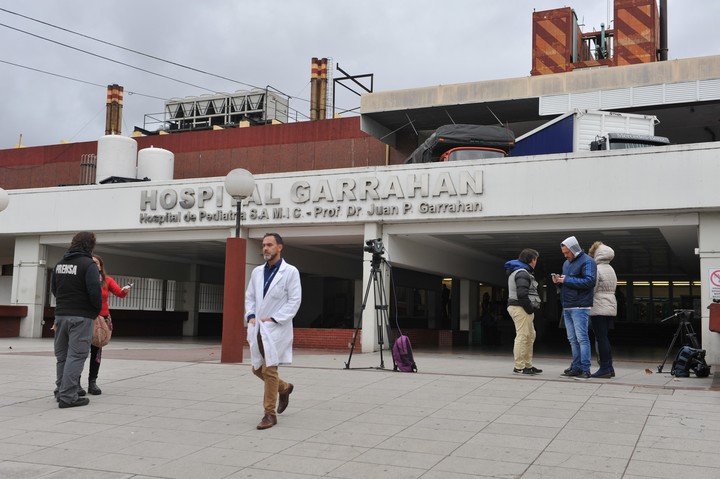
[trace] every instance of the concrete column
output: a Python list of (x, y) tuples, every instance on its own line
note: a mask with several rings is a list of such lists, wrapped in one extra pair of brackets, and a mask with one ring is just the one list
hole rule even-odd
[(241, 236), (226, 239), (226, 250), (222, 329), (221, 352), (221, 363), (243, 363), (243, 350), (246, 338), (246, 331), (244, 317), (245, 292), (243, 288), (246, 283), (245, 270), (242, 266), (242, 262), (247, 256), (247, 240)]
[(463, 331), (469, 331), (470, 327), (470, 311), (471, 305), (469, 301), (470, 297), (471, 281), (462, 278), (459, 282), (459, 297), (457, 298), (458, 310), (458, 330)]
[[(379, 350), (379, 338), (376, 311), (374, 284), (371, 287), (365, 308), (362, 313), (362, 335), (361, 340), (362, 348), (362, 352), (371, 352)], [(364, 225), (364, 241), (380, 238), (382, 237), (382, 225), (375, 223), (369, 223)], [(372, 254), (365, 252), (363, 254), (363, 296), (368, 283), (371, 279), (371, 264)], [(389, 278), (385, 266), (381, 265), (382, 286), (384, 287), (384, 296), (389, 302)], [(383, 324), (381, 327), (383, 331), (383, 349), (390, 349), (387, 324)], [(387, 317), (387, 312), (385, 312), (384, 317)], [(387, 240), (383, 242), (387, 245)]]
[(459, 281), (459, 288), (460, 292), (458, 300), (459, 316), (459, 331), (469, 331), (468, 340), (471, 341), (471, 331), (473, 322), (478, 316), (478, 287), (477, 282), (469, 280), (463, 279)]
[(720, 213), (700, 213), (699, 218), (699, 246), (701, 289), (701, 334), (702, 348), (706, 350), (706, 360), (708, 364), (714, 365), (713, 372), (720, 366), (720, 333), (709, 331), (709, 313), (708, 306), (711, 302), (711, 290), (710, 275), (711, 271), (720, 269)]
[(198, 270), (199, 266), (196, 264), (191, 264), (190, 266), (188, 282), (184, 283), (183, 294), (183, 307), (188, 313), (188, 319), (183, 325), (183, 336), (193, 337), (198, 335), (199, 317), (199, 293)]
[(17, 237), (15, 243), (11, 297), (11, 305), (28, 306), (28, 316), (22, 320), (20, 326), (20, 337), (42, 337), (42, 322), (46, 295), (47, 273), (47, 247), (41, 244), (38, 236), (31, 237)]
[[(262, 256), (262, 240), (256, 240), (248, 239), (246, 247), (246, 280), (245, 289), (247, 289), (253, 269), (263, 263), (265, 262)], [(241, 236), (247, 238), (246, 229), (242, 229), (241, 232)]]
[(436, 329), (438, 325), (438, 305), (440, 293), (438, 292), (430, 292), (427, 299), (428, 303), (428, 329)]
[(461, 281), (459, 278), (453, 277), (453, 279), (450, 296), (450, 330), (460, 330), (460, 303), (461, 299), (460, 286)]

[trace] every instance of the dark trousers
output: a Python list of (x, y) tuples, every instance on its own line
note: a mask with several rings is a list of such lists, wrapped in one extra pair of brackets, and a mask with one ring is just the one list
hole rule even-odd
[(91, 344), (90, 353), (89, 376), (89, 382), (96, 381), (99, 372), (102, 352), (102, 348), (99, 348)]
[(598, 347), (598, 353), (601, 371), (606, 372), (613, 371), (612, 355), (610, 343), (608, 335), (610, 325), (614, 318), (610, 316), (590, 316), (591, 325), (597, 341)]

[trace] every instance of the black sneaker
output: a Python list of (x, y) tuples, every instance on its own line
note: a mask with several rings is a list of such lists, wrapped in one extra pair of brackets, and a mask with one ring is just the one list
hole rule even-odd
[(563, 375), (567, 375), (572, 371), (572, 367), (568, 367), (568, 368), (564, 370)]
[(591, 375), (590, 373), (586, 371), (581, 371), (583, 372), (578, 372), (578, 374), (577, 375), (573, 377), (573, 379), (580, 380), (585, 380), (590, 379)]
[(83, 406), (90, 404), (88, 403), (90, 402), (88, 398), (80, 397), (76, 400), (77, 401), (71, 403), (67, 403), (61, 400), (58, 401), (58, 407), (61, 408), (69, 408)]
[(536, 374), (533, 370), (532, 368), (525, 368), (522, 370), (522, 374), (529, 375), (534, 375)]
[(524, 373), (524, 369), (520, 368), (513, 368), (513, 373), (517, 374), (521, 374)]
[(575, 370), (571, 368), (568, 368), (570, 369), (566, 369), (563, 373), (562, 376), (571, 377), (576, 377), (582, 374), (582, 372), (578, 370)]
[(540, 374), (543, 372), (542, 370), (535, 367), (529, 367), (531, 368), (526, 368), (526, 370), (530, 370), (531, 372), (531, 374)]

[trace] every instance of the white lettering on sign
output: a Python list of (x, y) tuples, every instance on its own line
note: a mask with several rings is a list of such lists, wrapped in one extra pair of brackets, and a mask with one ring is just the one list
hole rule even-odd
[(77, 275), (77, 270), (78, 266), (76, 265), (64, 264), (58, 264), (55, 269), (55, 273), (58, 274), (66, 274)]
[[(287, 176), (257, 181), (250, 197), (242, 200), (241, 221), (286, 220), (293, 222), (324, 221), (366, 221), (371, 218), (404, 219), (410, 220), (435, 216), (440, 217), (482, 213), (482, 204), (478, 201), (483, 192), (483, 170), (468, 168), (430, 168), (425, 170), (384, 173), (371, 175), (366, 172), (353, 177), (345, 177), (335, 174), (305, 175), (295, 181)], [(141, 224), (170, 225), (236, 221), (237, 200), (232, 197), (229, 210), (222, 210), (225, 194), (222, 186), (184, 186), (186, 187), (141, 190), (139, 220)]]

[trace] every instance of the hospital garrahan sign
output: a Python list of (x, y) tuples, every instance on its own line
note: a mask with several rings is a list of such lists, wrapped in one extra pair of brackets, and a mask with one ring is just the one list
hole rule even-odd
[[(411, 219), (442, 215), (457, 216), (482, 212), (483, 172), (479, 169), (454, 169), (450, 171), (431, 171), (349, 176), (338, 174), (257, 179), (254, 194), (242, 201), (242, 221), (259, 224), (264, 222), (299, 223), (338, 221), (370, 221), (382, 219)], [(139, 219), (140, 224), (164, 224), (234, 222), (236, 217), (236, 204), (219, 183), (200, 186), (153, 188), (140, 190)]]

